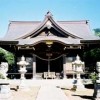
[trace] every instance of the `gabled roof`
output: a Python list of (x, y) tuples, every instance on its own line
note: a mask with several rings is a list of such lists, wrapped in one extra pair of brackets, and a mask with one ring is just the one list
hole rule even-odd
[(50, 12), (47, 12), (47, 16), (46, 14), (44, 21), (43, 19), (43, 23), (42, 21), (41, 23), (36, 29), (31, 32), (27, 34), (20, 38), (27, 38), (28, 36), (32, 36), (31, 37), (37, 34), (46, 27), (47, 27), (47, 23), (49, 22), (55, 30), (59, 31), (61, 34), (65, 35), (66, 38), (66, 34), (68, 37), (68, 35), (74, 38), (81, 38), (79, 37), (74, 35), (65, 30), (61, 27), (53, 20), (52, 15)]
[(91, 31), (89, 27), (89, 25), (87, 21), (88, 20), (76, 21), (54, 21), (51, 13), (49, 12), (47, 12), (47, 13), (44, 20), (42, 22), (40, 21), (11, 21), (9, 24), (7, 33), (4, 38), (5, 39), (7, 39), (14, 40), (27, 38), (29, 36), (33, 36), (39, 32), (46, 27), (47, 20), (48, 21), (50, 21), (52, 23), (53, 27), (54, 28), (61, 32), (61, 34), (66, 35), (64, 36), (68, 35), (72, 37), (72, 38), (83, 39), (96, 39), (96, 38)]

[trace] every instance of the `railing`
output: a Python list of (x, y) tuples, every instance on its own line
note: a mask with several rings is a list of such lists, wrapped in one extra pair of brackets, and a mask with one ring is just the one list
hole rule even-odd
[[(48, 76), (48, 72), (43, 72), (41, 73), (35, 73), (39, 76), (41, 76), (41, 78), (51, 78), (52, 79), (57, 77), (62, 78), (63, 78), (63, 73), (49, 72), (50, 74)], [(7, 77), (11, 79), (20, 79), (20, 73), (6, 73), (9, 75)], [(89, 79), (89, 77), (90, 73), (81, 73), (81, 78)], [(68, 78), (73, 78), (73, 74), (76, 76), (76, 73), (72, 73), (72, 72), (69, 71), (68, 73), (66, 72), (67, 79)], [(25, 73), (25, 77), (26, 79), (30, 79), (33, 78), (33, 73)], [(42, 75), (43, 75), (43, 76), (42, 77)]]
[[(20, 73), (6, 73), (9, 75), (7, 77), (11, 79), (20, 79)], [(33, 77), (33, 73), (25, 73), (26, 80), (27, 79), (31, 79)]]

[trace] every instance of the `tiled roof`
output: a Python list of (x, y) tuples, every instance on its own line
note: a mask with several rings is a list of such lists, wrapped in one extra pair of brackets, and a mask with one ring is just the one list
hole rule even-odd
[[(26, 22), (28, 21), (24, 22), (26, 21), (19, 21), (17, 22), (13, 21), (11, 22), (10, 22), (7, 33), (4, 38), (7, 39), (5, 38), (10, 39), (16, 39), (29, 33), (37, 28), (41, 23), (42, 22), (37, 21), (39, 22), (33, 21), (28, 22), (30, 21)], [(91, 31), (88, 24), (86, 24), (86, 21), (70, 21), (72, 22), (68, 21), (65, 21), (61, 22), (63, 21), (58, 21), (57, 24), (65, 30), (71, 33), (84, 39), (91, 39), (89, 38), (94, 39), (96, 38)]]
[(8, 30), (4, 38), (5, 39), (16, 39), (20, 37), (21, 36), (23, 36), (37, 28), (40, 24), (41, 22), (36, 21), (38, 22), (35, 21), (29, 21), (31, 22), (27, 21), (11, 21), (8, 27)]
[(71, 33), (84, 39), (90, 39), (88, 38), (95, 39), (96, 38), (93, 34), (89, 26), (89, 25), (86, 20), (81, 20), (83, 21), (62, 21), (64, 22), (59, 21), (58, 24), (60, 26), (65, 30)]
[(78, 21), (54, 21), (54, 20), (51, 15), (47, 14), (45, 17), (45, 18), (42, 22), (40, 21), (11, 21), (8, 27), (8, 30), (6, 35), (5, 35), (4, 39), (8, 39), (13, 40), (20, 39), (21, 37), (25, 37), (24, 38), (28, 36), (29, 35), (36, 34), (39, 29), (39, 28), (43, 28), (46, 23), (48, 20), (51, 21), (52, 24), (54, 24), (53, 27), (58, 27), (59, 30), (65, 34), (70, 35), (72, 37), (74, 37), (78, 39), (89, 40), (89, 39), (93, 40), (97, 39), (97, 37), (93, 35), (92, 31), (90, 29), (88, 21), (84, 20)]

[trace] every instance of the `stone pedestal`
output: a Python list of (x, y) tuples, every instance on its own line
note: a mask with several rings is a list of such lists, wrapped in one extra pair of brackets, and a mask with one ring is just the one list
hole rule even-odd
[(24, 80), (25, 78), (25, 74), (27, 71), (24, 66), (22, 69), (21, 67), (19, 71), (21, 75), (21, 78), (19, 79)]
[(19, 90), (24, 91), (29, 91), (30, 90), (26, 82), (26, 80), (22, 80), (20, 81)]
[(21, 78), (19, 79), (21, 79), (19, 87), (19, 89), (26, 89), (27, 91), (27, 88), (25, 80), (25, 74), (27, 71), (24, 67), (22, 69), (21, 67), (19, 71), (21, 75)]
[[(9, 83), (5, 82), (0, 82), (0, 100), (12, 100), (12, 96), (10, 91), (10, 87)], [(3, 80), (2, 79), (2, 81), (3, 81)]]
[(77, 87), (76, 91), (84, 90), (85, 88), (80, 77), (80, 73), (77, 73), (77, 83), (75, 84)]

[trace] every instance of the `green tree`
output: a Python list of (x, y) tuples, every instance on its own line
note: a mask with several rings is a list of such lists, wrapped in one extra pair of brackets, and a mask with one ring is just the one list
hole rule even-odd
[(4, 62), (2, 61), (7, 62), (8, 62), (8, 64), (12, 66), (15, 62), (13, 61), (15, 61), (14, 58), (14, 54), (2, 48), (0, 48), (0, 62)]
[(96, 62), (99, 61), (100, 61), (100, 48), (96, 48), (92, 49), (88, 51), (84, 52), (83, 56), (84, 62), (85, 60), (85, 65), (88, 69), (89, 72), (93, 72), (96, 71)]
[(100, 61), (100, 55), (99, 57), (100, 53), (100, 48), (96, 48), (92, 49), (86, 52), (84, 52), (84, 56), (83, 54), (84, 59), (89, 59), (90, 57), (90, 60), (95, 61)]
[(100, 37), (100, 28), (96, 28), (95, 30), (94, 28), (95, 35)]

